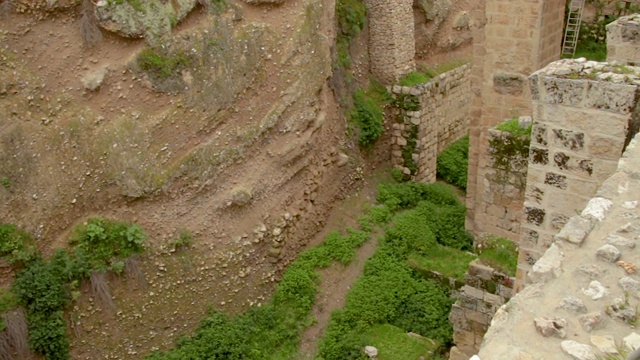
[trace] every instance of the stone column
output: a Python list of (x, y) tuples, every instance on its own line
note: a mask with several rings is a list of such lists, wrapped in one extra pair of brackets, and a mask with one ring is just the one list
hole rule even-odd
[(489, 129), (505, 119), (531, 114), (530, 94), (527, 77), (534, 71), (559, 58), (562, 38), (565, 0), (542, 0), (536, 1), (514, 0), (479, 0), (484, 3), (472, 15), (474, 27), (473, 63), (472, 74), (472, 97), (470, 127), (469, 176), (467, 191), (467, 229), (477, 235), (486, 232), (491, 232), (491, 223), (485, 221), (478, 206), (482, 201), (482, 194), (486, 191), (484, 179), (488, 162)]
[(369, 32), (369, 49), (371, 69), (372, 74), (384, 84), (392, 84), (405, 75), (415, 70), (415, 43), (413, 5), (413, 0), (365, 0), (368, 10)]

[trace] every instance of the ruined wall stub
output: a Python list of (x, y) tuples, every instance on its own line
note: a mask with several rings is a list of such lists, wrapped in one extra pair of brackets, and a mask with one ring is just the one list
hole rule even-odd
[(640, 14), (631, 15), (622, 17), (607, 25), (607, 61), (616, 61), (627, 64), (640, 65)]
[(413, 0), (364, 0), (368, 8), (369, 34), (369, 54), (372, 74), (384, 84), (391, 84), (397, 81), (405, 75), (415, 70), (415, 42), (413, 4)]
[(485, 191), (484, 175), (487, 171), (488, 159), (489, 129), (505, 119), (523, 115), (529, 115), (531, 111), (530, 92), (528, 85), (528, 75), (552, 61), (559, 58), (563, 31), (564, 12), (565, 0), (543, 0), (535, 1), (513, 0), (481, 0), (483, 4), (472, 14), (473, 22), (478, 28), (474, 31), (471, 116), (470, 121), (469, 177), (467, 189), (467, 215), (466, 228), (475, 234), (500, 232), (478, 207)]
[[(483, 214), (484, 221), (491, 226), (491, 234), (511, 239), (518, 239), (523, 216), (522, 212), (529, 154), (529, 147), (530, 137), (526, 135), (520, 135), (492, 128), (488, 135), (488, 161), (486, 167), (480, 168), (477, 176), (482, 177), (484, 190), (481, 195), (481, 201), (475, 207), (477, 212)], [(522, 127), (528, 127), (531, 123), (531, 117), (521, 117), (519, 120)]]
[(415, 181), (426, 182), (436, 181), (437, 155), (453, 142), (465, 136), (468, 131), (469, 118), (470, 86), (469, 77), (470, 65), (466, 64), (439, 75), (428, 82), (410, 87), (406, 86), (393, 86), (392, 92), (398, 113), (394, 117), (392, 140), (392, 163), (394, 167), (402, 170), (406, 175), (410, 175)]
[[(614, 172), (626, 142), (632, 132), (637, 132), (638, 115), (635, 102), (639, 94), (635, 78), (629, 74), (616, 74), (616, 68), (595, 62), (572, 60), (560, 60), (531, 75), (530, 80), (533, 103), (533, 126), (530, 149), (530, 159), (527, 174), (524, 208), (524, 219), (519, 253), (516, 290), (520, 288), (528, 271), (554, 240), (554, 236), (572, 216), (581, 211), (603, 181)], [(633, 73), (639, 68), (629, 68)]]
[(478, 352), (484, 336), (497, 309), (512, 297), (514, 279), (497, 270), (483, 264), (479, 260), (475, 260), (469, 265), (469, 269), (465, 276), (465, 285), (461, 288), (459, 298), (453, 306), (449, 318), (453, 326), (454, 333), (453, 338), (455, 345), (451, 350), (449, 360), (466, 360)]

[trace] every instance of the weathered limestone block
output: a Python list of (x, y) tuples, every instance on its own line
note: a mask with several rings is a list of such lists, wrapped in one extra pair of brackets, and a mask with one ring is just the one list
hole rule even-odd
[(629, 64), (635, 64), (640, 63), (640, 15), (634, 14), (635, 15), (624, 16), (619, 18), (615, 21), (607, 25), (607, 61), (616, 61)]

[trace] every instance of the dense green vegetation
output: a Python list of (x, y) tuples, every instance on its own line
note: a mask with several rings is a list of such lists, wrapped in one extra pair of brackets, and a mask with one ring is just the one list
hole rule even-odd
[(469, 136), (466, 136), (461, 139), (451, 144), (437, 156), (437, 176), (451, 184), (452, 184), (463, 190), (466, 190), (467, 183), (468, 165), (469, 141)]
[[(325, 360), (338, 359), (365, 359), (361, 348), (374, 337), (380, 337), (376, 342), (385, 344), (399, 333), (414, 332), (445, 346), (451, 342), (452, 328), (447, 318), (452, 302), (448, 295), (448, 290), (425, 278), (410, 265), (409, 259), (428, 255), (440, 246), (439, 242), (466, 249), (471, 248), (471, 239), (464, 229), (464, 206), (460, 203), (451, 187), (443, 184), (410, 183), (380, 184), (377, 200), (383, 206), (397, 213), (390, 221), (378, 250), (366, 263), (363, 275), (353, 286), (347, 297), (345, 308), (334, 313), (320, 346), (320, 358)], [(452, 221), (459, 226), (454, 230), (454, 225), (443, 227), (444, 223)], [(469, 263), (464, 263), (456, 272), (466, 269)], [(394, 327), (399, 330), (389, 331), (396, 335), (384, 334)], [(451, 214), (456, 214), (457, 219), (452, 218)]]
[[(93, 218), (75, 229), (70, 241), (73, 250), (58, 249), (50, 259), (44, 259), (33, 247), (31, 238), (23, 231), (10, 224), (0, 224), (0, 243), (1, 255), (10, 262), (18, 264), (16, 277), (11, 290), (3, 290), (0, 299), (0, 312), (6, 312), (20, 305), (26, 310), (29, 336), (29, 345), (32, 350), (51, 360), (69, 359), (69, 344), (64, 316), (64, 308), (70, 303), (79, 284), (96, 272), (109, 270), (123, 272), (125, 258), (143, 251), (143, 242), (147, 235), (139, 226), (121, 222), (110, 221), (102, 218)], [(98, 298), (107, 298), (102, 294), (94, 294)], [(108, 286), (104, 285), (100, 288), (108, 290)]]
[(336, 48), (337, 52), (335, 65), (339, 68), (349, 68), (351, 65), (351, 59), (349, 49), (351, 40), (355, 38), (364, 27), (366, 19), (366, 8), (364, 4), (361, 0), (338, 0), (336, 3), (336, 16), (338, 20), (340, 30), (336, 38)]
[(358, 89), (353, 95), (353, 107), (348, 115), (351, 123), (356, 127), (358, 135), (358, 143), (363, 147), (370, 147), (380, 137), (383, 132), (384, 114), (384, 109), (391, 99), (385, 87), (372, 79), (369, 86), (366, 90)]

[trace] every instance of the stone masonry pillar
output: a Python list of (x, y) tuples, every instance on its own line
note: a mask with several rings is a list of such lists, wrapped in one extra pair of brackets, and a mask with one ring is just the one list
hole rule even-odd
[(368, 16), (369, 26), (369, 47), (370, 61), (372, 74), (384, 84), (392, 84), (407, 74), (415, 70), (415, 43), (413, 5), (413, 0), (365, 0), (369, 12)]
[(516, 291), (524, 284), (525, 276), (532, 266), (550, 246), (559, 230), (575, 215), (580, 213), (604, 180), (614, 173), (628, 137), (636, 134), (640, 117), (636, 102), (639, 94), (636, 74), (640, 73), (640, 68), (628, 68), (624, 70), (635, 75), (618, 74), (618, 68), (594, 62), (583, 62), (575, 60), (560, 60), (531, 75), (530, 80), (533, 102), (533, 124), (524, 205), (524, 220), (522, 226), (516, 282)]
[(466, 228), (477, 236), (483, 233), (500, 234), (500, 229), (482, 211), (480, 205), (483, 200), (483, 193), (488, 190), (483, 176), (488, 170), (489, 130), (506, 119), (530, 115), (531, 111), (531, 96), (528, 84), (528, 76), (536, 70), (559, 58), (563, 31), (564, 12), (565, 0), (477, 0), (482, 2), (472, 14), (474, 27), (473, 58), (471, 77), (472, 98), (471, 104), (469, 164), (467, 194), (467, 213)]

